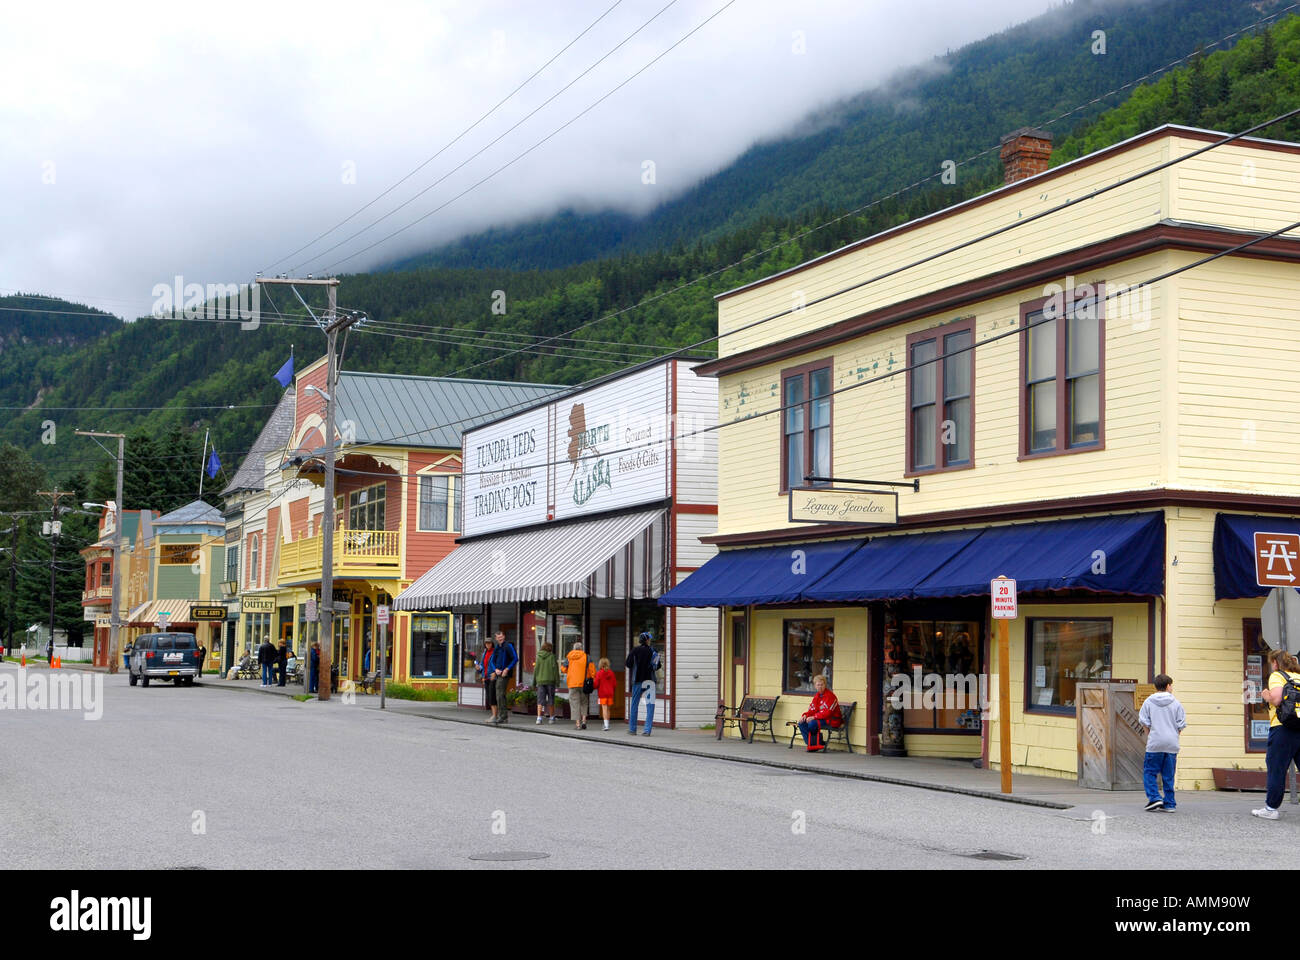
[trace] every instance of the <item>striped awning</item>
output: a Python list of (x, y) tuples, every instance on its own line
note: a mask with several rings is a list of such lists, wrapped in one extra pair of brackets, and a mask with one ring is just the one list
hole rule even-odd
[(147, 602), (134, 608), (129, 615), (128, 625), (153, 627), (163, 613), (167, 614), (169, 626), (180, 623), (195, 623), (191, 614), (191, 604), (198, 602), (185, 599), (165, 599)]
[(491, 537), (458, 546), (443, 560), (412, 583), (393, 603), (397, 610), (443, 610), (454, 606), (569, 598), (641, 599), (658, 597), (666, 585), (666, 517), (662, 508)]

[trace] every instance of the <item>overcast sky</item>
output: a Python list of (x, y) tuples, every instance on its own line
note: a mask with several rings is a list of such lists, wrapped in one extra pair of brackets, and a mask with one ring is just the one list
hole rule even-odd
[[(780, 136), (814, 108), (877, 84), (891, 73), (1044, 12), (1051, 0), (736, 0), (708, 24), (571, 125), (481, 186), (473, 185), (579, 114), (719, 9), (727, 0), (677, 0), (601, 64), (460, 170), (448, 173), (538, 107), (666, 6), (670, 0), (623, 0), (561, 56), (477, 127), (383, 199), (304, 252), (289, 256), (376, 197), (471, 125), (609, 9), (615, 0), (403, 2), (177, 4), (8, 4), (0, 46), (0, 294), (20, 290), (67, 297), (131, 317), (148, 312), (159, 282), (225, 283), (250, 280), (257, 270), (356, 272), (472, 231), (543, 215), (565, 205), (645, 210), (726, 164), (757, 140)], [(346, 239), (444, 176), (443, 181), (355, 239)], [(424, 221), (363, 253), (362, 248), (428, 213)], [(646, 160), (654, 162), (654, 185), (642, 183)]]

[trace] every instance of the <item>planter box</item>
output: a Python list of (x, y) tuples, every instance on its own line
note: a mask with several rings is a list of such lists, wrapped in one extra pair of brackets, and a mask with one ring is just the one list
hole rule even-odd
[(1267, 788), (1267, 774), (1265, 770), (1252, 770), (1221, 768), (1213, 768), (1212, 772), (1217, 790), (1253, 791), (1264, 792)]
[(536, 703), (528, 704), (521, 702), (517, 702), (509, 707), (512, 714), (528, 715), (536, 713)]

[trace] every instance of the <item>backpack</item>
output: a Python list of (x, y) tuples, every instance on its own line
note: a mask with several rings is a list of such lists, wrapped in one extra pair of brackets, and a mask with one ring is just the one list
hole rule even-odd
[(594, 679), (591, 675), (590, 657), (584, 657), (584, 672), (585, 676), (582, 687), (582, 694), (589, 695), (594, 691), (595, 687)]
[(1300, 731), (1300, 682), (1289, 673), (1284, 673), (1286, 681), (1281, 691), (1283, 697), (1276, 708), (1276, 718), (1282, 726), (1289, 730)]

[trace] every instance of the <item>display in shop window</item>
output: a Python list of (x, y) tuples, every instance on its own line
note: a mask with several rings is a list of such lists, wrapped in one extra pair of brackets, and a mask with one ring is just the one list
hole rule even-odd
[(1112, 680), (1112, 621), (1105, 619), (1031, 618), (1028, 623), (1032, 686), (1027, 701), (1036, 707), (1053, 707), (1074, 708), (1076, 704), (1076, 688), (1078, 683)]

